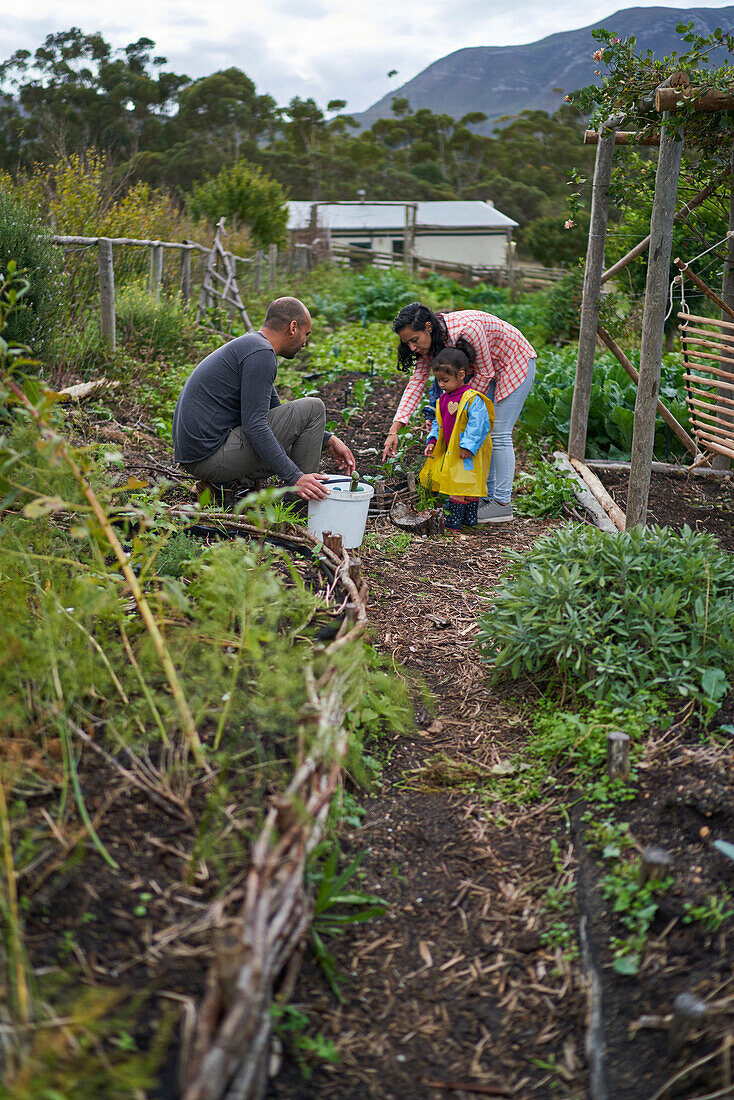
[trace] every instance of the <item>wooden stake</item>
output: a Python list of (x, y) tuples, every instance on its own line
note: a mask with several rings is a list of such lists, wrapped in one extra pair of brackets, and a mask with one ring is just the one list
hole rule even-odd
[(669, 1054), (674, 1057), (681, 1049), (691, 1031), (706, 1017), (707, 1007), (705, 1003), (694, 995), (685, 992), (678, 995), (675, 999), (673, 1007), (673, 1014), (669, 1036)]
[(584, 459), (585, 452), (600, 301), (601, 285), (609, 206), (609, 196), (614, 150), (614, 127), (604, 130), (597, 147), (582, 302), (577, 363), (572, 404), (569, 434), (569, 456)]
[(639, 885), (644, 885), (650, 882), (658, 881), (666, 877), (672, 871), (672, 856), (660, 846), (652, 845), (643, 849), (641, 856), (641, 861), (638, 876)]
[(628, 779), (630, 774), (630, 762), (629, 758), (630, 742), (630, 736), (620, 731), (612, 731), (607, 736), (607, 772), (611, 778)]
[(162, 277), (162, 271), (163, 249), (160, 241), (155, 241), (151, 247), (150, 254), (149, 293), (153, 296), (160, 297)]
[(185, 248), (181, 254), (181, 269), (180, 282), (182, 301), (189, 302), (191, 295), (191, 248)]
[(676, 197), (683, 145), (681, 134), (665, 129), (661, 141), (651, 222), (650, 245), (643, 316), (639, 381), (635, 407), (630, 479), (627, 506), (627, 526), (645, 525), (654, 445), (655, 419), (660, 382), (661, 364)]
[(112, 241), (108, 238), (100, 238), (98, 242), (98, 277), (100, 297), (100, 333), (114, 353), (116, 345), (116, 323), (113, 254)]

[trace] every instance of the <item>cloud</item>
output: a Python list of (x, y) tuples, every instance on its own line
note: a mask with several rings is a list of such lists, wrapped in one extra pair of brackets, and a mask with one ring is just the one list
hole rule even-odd
[[(253, 3), (232, 6), (231, 0), (209, 0), (204, 4), (187, 0), (126, 0), (125, 5), (105, 6), (98, 0), (66, 0), (61, 17), (56, 0), (34, 0), (32, 15), (5, 21), (0, 31), (0, 57), (7, 57), (20, 47), (34, 51), (48, 34), (78, 26), (87, 33), (99, 31), (116, 49), (145, 35), (156, 42), (156, 51), (167, 58), (169, 68), (196, 78), (234, 65), (246, 71), (261, 93), (269, 93), (282, 105), (295, 96), (314, 97), (322, 106), (332, 99), (347, 99), (349, 111), (358, 112), (390, 93), (438, 59), (463, 47), (519, 44), (537, 40), (557, 32), (576, 29), (612, 16), (612, 4), (599, 0), (566, 4), (561, 21), (558, 7), (543, 0), (496, 0), (490, 5), (484, 0), (426, 0), (399, 5), (393, 0), (307, 0), (271, 0), (267, 6)], [(701, 0), (676, 0), (681, 8), (696, 6)], [(653, 6), (657, 0), (637, 0), (637, 5)], [(388, 80), (387, 72), (396, 68), (400, 76)]]

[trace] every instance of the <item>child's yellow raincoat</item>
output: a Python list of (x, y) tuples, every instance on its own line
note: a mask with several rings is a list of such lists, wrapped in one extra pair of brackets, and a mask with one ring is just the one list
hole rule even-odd
[(486, 396), (471, 389), (462, 393), (448, 449), (443, 431), (439, 402), (436, 403), (436, 414), (440, 430), (432, 455), (427, 459), (419, 475), (421, 483), (427, 488), (448, 495), (471, 497), (484, 497), (492, 452), (491, 434), (488, 434), (473, 457), (462, 459), (459, 453), (461, 446), (460, 439), (467, 426), (468, 418), (468, 408), (472, 401), (478, 399), (485, 403), (489, 417), (490, 431), (494, 424), (494, 406)]

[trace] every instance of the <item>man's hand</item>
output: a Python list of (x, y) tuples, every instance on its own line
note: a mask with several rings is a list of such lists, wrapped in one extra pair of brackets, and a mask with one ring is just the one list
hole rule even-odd
[(353, 453), (347, 445), (332, 433), (327, 443), (326, 447), (329, 452), (336, 461), (338, 466), (350, 474), (356, 469), (356, 462)]
[(295, 489), (301, 499), (308, 500), (319, 500), (324, 499), (331, 490), (322, 487), (321, 483), (328, 479), (328, 475), (317, 473), (311, 473), (302, 475), (295, 484)]
[(435, 440), (429, 440), (426, 445), (424, 450), (424, 454), (426, 457), (430, 457), (434, 450), (435, 444)]

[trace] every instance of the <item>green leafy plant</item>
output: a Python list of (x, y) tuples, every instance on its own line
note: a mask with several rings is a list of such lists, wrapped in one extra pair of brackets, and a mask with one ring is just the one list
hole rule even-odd
[(315, 851), (307, 869), (307, 878), (315, 887), (314, 916), (310, 931), (311, 946), (316, 959), (337, 999), (343, 1002), (343, 997), (339, 988), (340, 975), (335, 959), (326, 947), (324, 939), (335, 935), (351, 924), (364, 922), (384, 914), (388, 905), (381, 898), (353, 889), (345, 889), (357, 873), (368, 852), (363, 852), (339, 872), (338, 867), (341, 854), (337, 841), (330, 838), (321, 843)]
[(720, 549), (714, 537), (700, 532), (637, 528), (611, 536), (594, 528), (569, 525), (538, 540), (527, 554), (508, 554), (511, 563), (510, 576), (496, 593), (494, 611), (480, 620), (478, 641), (497, 676), (531, 676), (542, 683), (556, 679), (563, 693), (570, 691), (583, 700), (605, 700), (627, 706), (674, 692), (693, 701), (702, 714), (711, 717), (730, 687), (726, 672), (734, 659), (734, 560)]
[(529, 472), (522, 471), (518, 476), (516, 493), (514, 501), (516, 510), (521, 514), (537, 517), (554, 516), (562, 514), (565, 506), (574, 504), (576, 500), (572, 482), (569, 475), (561, 472), (551, 462), (540, 459)]
[(720, 894), (709, 894), (704, 901), (698, 904), (687, 901), (684, 905), (683, 923), (701, 922), (708, 931), (715, 932), (734, 914), (734, 909), (728, 907), (732, 899), (727, 890), (722, 890)]
[(638, 862), (631, 859), (621, 858), (616, 866), (601, 879), (599, 886), (602, 895), (613, 903), (613, 910), (626, 930), (622, 936), (613, 936), (610, 941), (614, 958), (614, 968), (619, 974), (634, 975), (639, 971), (648, 933), (658, 909), (656, 898), (673, 884), (672, 876), (642, 884), (638, 880)]

